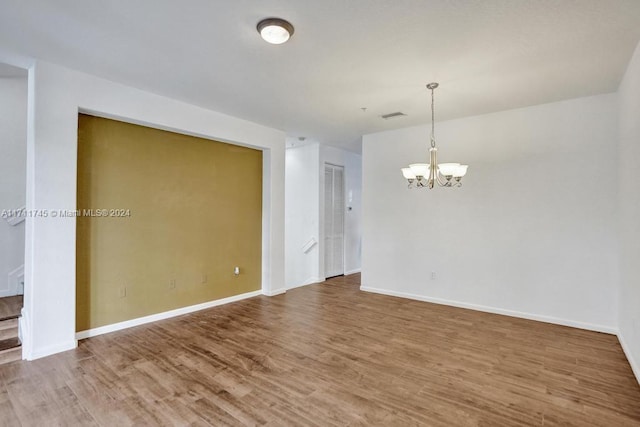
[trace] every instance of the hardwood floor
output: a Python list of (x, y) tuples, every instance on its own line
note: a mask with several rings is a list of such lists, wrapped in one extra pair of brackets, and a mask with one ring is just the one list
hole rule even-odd
[(76, 350), (32, 362), (16, 362), (0, 367), (0, 425), (199, 425), (283, 425), (486, 426), (625, 426), (640, 425), (640, 388), (615, 336), (502, 316), (361, 292), (357, 274), (289, 291), (284, 295), (251, 299), (82, 341)]

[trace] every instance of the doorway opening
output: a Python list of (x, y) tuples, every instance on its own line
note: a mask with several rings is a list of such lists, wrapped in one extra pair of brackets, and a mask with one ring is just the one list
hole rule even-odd
[(339, 276), (344, 274), (344, 212), (345, 208), (344, 185), (344, 167), (326, 163), (324, 173), (325, 178), (324, 197), (324, 260), (325, 278)]
[(26, 189), (27, 118), (28, 84), (28, 73), (26, 69), (15, 67), (11, 65), (0, 63), (0, 145), (2, 152), (0, 159), (0, 210), (2, 214), (0, 221), (0, 364), (8, 363), (22, 358), (20, 319), (23, 306), (25, 249)]

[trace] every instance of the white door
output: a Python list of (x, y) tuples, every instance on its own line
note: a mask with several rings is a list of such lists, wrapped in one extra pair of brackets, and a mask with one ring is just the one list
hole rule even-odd
[(344, 274), (344, 169), (340, 166), (325, 164), (325, 189), (324, 220), (324, 253), (325, 277), (332, 277)]

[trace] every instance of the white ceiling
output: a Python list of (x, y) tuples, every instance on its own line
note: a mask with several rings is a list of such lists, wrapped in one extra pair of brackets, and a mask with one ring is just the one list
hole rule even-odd
[[(2, 0), (0, 19), (0, 49), (42, 59), (286, 131), (291, 141), (301, 137), (358, 151), (362, 134), (429, 122), (427, 82), (438, 81), (442, 85), (436, 92), (436, 121), (615, 91), (640, 36), (640, 0), (197, 0), (113, 0), (91, 1), (63, 0)], [(276, 46), (263, 43), (255, 28), (258, 21), (271, 15), (288, 19), (297, 31), (287, 44)], [(379, 115), (402, 110), (408, 116), (385, 121)]]

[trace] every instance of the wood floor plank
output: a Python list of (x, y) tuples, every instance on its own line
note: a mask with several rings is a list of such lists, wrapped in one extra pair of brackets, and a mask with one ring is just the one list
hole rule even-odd
[(17, 416), (9, 398), (8, 393), (4, 385), (0, 385), (0, 413), (3, 416), (0, 416), (0, 426), (12, 426), (21, 425)]
[(358, 274), (296, 289), (275, 297), (257, 297), (187, 315), (84, 340), (77, 349), (33, 362), (18, 361), (0, 367), (0, 425), (90, 425), (113, 426), (154, 425), (228, 426), (494, 426), (640, 426), (640, 388), (615, 336), (533, 321), (361, 292)]

